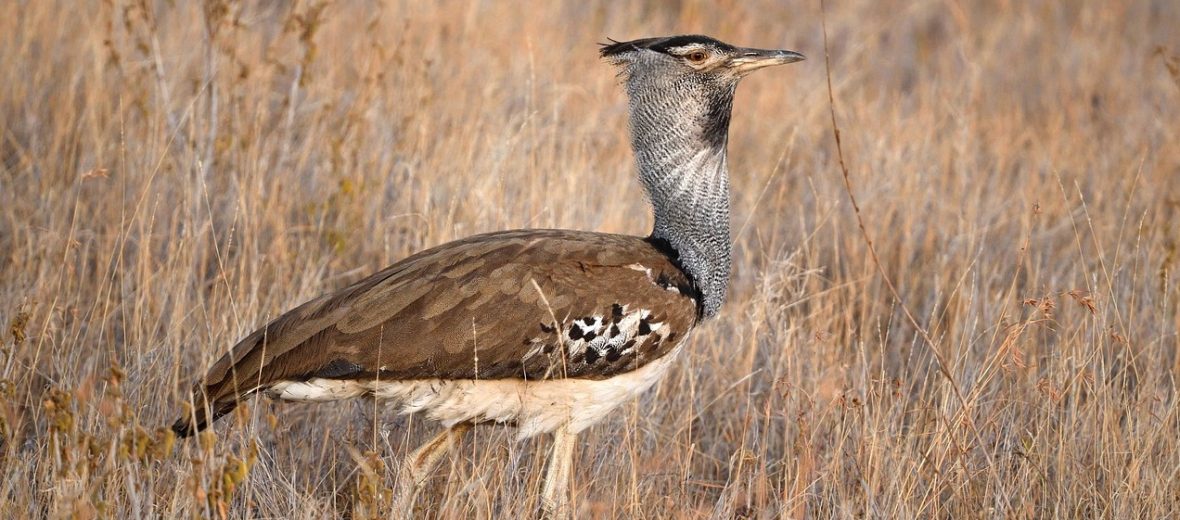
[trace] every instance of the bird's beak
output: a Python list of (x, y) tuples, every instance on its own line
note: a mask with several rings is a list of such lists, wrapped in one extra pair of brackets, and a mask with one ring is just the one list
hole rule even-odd
[(738, 55), (730, 61), (730, 67), (743, 76), (753, 71), (766, 67), (792, 63), (804, 60), (805, 56), (797, 52), (786, 50), (770, 50), (747, 48), (739, 49)]

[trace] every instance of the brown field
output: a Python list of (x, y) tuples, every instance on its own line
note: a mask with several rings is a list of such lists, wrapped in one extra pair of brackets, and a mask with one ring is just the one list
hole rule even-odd
[[(333, 1), (158, 2), (7, 1), (0, 33), (0, 518), (358, 518), (384, 515), (401, 456), (437, 427), (356, 401), (333, 406), (256, 401), (197, 441), (174, 442), (163, 427), (178, 416), (191, 381), (236, 340), (293, 305), (336, 288), (422, 248), (483, 231), (550, 226), (646, 235), (651, 217), (633, 173), (624, 97), (610, 66), (597, 59), (596, 41), (698, 31), (738, 44), (799, 50), (811, 60), (756, 73), (739, 87), (730, 140), (736, 258), (730, 300), (720, 317), (696, 331), (686, 357), (657, 388), (580, 437), (571, 495), (579, 517), (592, 518), (1162, 518), (1180, 509), (1180, 336), (1180, 1), (986, 2), (831, 0), (827, 8), (833, 94), (852, 189), (879, 262), (873, 260), (843, 183), (829, 111), (819, 2), (661, 1), (587, 7), (576, 1), (521, 6), (488, 2)], [(548, 438), (514, 444), (504, 428), (479, 428), (439, 470), (418, 503), (426, 517), (518, 518), (535, 512)]]

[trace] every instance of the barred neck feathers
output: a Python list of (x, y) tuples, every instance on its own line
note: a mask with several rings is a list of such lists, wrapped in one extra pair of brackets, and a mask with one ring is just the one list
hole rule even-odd
[(653, 239), (666, 241), (678, 255), (678, 262), (700, 292), (700, 312), (703, 317), (715, 316), (725, 300), (731, 265), (729, 189), (726, 152), (727, 136), (736, 82), (710, 82), (699, 77), (664, 74), (660, 66), (630, 66), (626, 76), (626, 86), (629, 97), (632, 141), (641, 181), (654, 207)]

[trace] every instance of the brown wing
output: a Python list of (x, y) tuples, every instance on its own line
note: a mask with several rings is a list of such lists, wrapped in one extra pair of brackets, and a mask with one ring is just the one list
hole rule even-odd
[(603, 378), (635, 369), (666, 353), (697, 321), (697, 302), (690, 282), (669, 256), (668, 249), (640, 237), (559, 230), (521, 230), (474, 236), (424, 251), (335, 293), (311, 300), (283, 315), (246, 337), (216, 362), (194, 392), (195, 416), (179, 420), (172, 428), (184, 436), (233, 409), (238, 400), (278, 382), (315, 378), (409, 380), (414, 379)]

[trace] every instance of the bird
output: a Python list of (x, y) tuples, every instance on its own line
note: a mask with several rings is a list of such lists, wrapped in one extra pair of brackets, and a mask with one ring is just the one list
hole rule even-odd
[(552, 519), (570, 516), (568, 490), (577, 435), (658, 382), (682, 352), (691, 330), (718, 314), (725, 300), (731, 266), (730, 207), (727, 143), (735, 89), (741, 79), (757, 69), (804, 60), (799, 52), (738, 47), (704, 35), (680, 35), (600, 43), (599, 57), (615, 67), (628, 99), (630, 137), (639, 183), (651, 204), (654, 222), (650, 235), (638, 236), (558, 229), (520, 229), (476, 235), (423, 250), (339, 290), (303, 303), (249, 334), (220, 357), (194, 385), (186, 410), (171, 428), (180, 437), (191, 437), (256, 393), (278, 400), (321, 402), (363, 397), (380, 400), (402, 413), (419, 413), (444, 427), (440, 433), (410, 453), (399, 468), (393, 513), (411, 517), (416, 495), (439, 461), (474, 425), (492, 423), (514, 427), (517, 439), (553, 434), (541, 491), (541, 512)]

